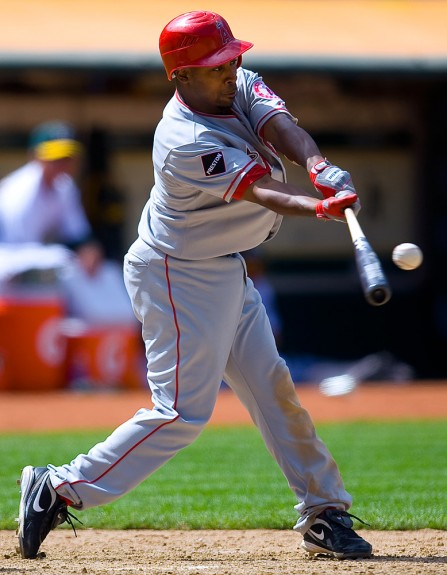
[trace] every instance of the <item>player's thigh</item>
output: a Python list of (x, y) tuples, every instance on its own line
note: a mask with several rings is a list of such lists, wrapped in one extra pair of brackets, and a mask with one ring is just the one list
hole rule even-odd
[(170, 298), (177, 331), (176, 357), (177, 399), (176, 404), (182, 415), (190, 419), (203, 419), (211, 416), (240, 319), (244, 300), (245, 282), (245, 271), (240, 259), (229, 257), (222, 257), (203, 261), (186, 261), (168, 257), (167, 264), (167, 276), (169, 284)]
[[(156, 252), (152, 253), (146, 248), (146, 252), (127, 255), (125, 261), (125, 281), (137, 315), (143, 323), (142, 333), (145, 342), (148, 367), (148, 379), (153, 392), (162, 401), (169, 399), (189, 412), (193, 408), (204, 413), (214, 403), (237, 329), (243, 306), (245, 285), (245, 271), (240, 258), (224, 257), (201, 261), (188, 261), (164, 256)], [(204, 405), (199, 405), (196, 399), (199, 395)]]
[(240, 259), (231, 257), (221, 257), (203, 261), (186, 261), (169, 258), (168, 263), (168, 273), (173, 311), (175, 315), (179, 338), (179, 348), (182, 363), (187, 365), (189, 370), (203, 374), (199, 378), (221, 377), (236, 336), (242, 312), (245, 294), (245, 271)]
[(243, 401), (247, 405), (255, 396), (258, 403), (277, 403), (279, 397), (291, 397), (295, 402), (295, 391), (289, 370), (283, 358), (279, 355), (274, 337), (266, 311), (262, 304), (260, 296), (249, 278), (247, 284), (246, 299), (239, 328), (232, 347), (225, 371), (225, 379)]

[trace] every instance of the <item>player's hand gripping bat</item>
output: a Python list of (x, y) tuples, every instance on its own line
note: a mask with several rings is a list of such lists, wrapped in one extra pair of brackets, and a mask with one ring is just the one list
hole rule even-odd
[(351, 208), (346, 208), (344, 212), (354, 247), (354, 253), (358, 272), (360, 279), (362, 290), (368, 303), (375, 306), (379, 306), (387, 303), (391, 296), (391, 290), (377, 255), (366, 238), (359, 224), (356, 216)]

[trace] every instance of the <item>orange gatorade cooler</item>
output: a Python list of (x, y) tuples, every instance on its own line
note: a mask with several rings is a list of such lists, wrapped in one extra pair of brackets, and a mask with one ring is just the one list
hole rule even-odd
[(10, 391), (42, 391), (65, 387), (65, 356), (64, 341), (60, 332), (60, 324), (64, 311), (62, 301), (56, 296), (0, 296), (0, 389)]
[(141, 367), (141, 359), (144, 355), (144, 351), (141, 347), (141, 337), (134, 326), (119, 325), (95, 326), (89, 326), (75, 320), (67, 320), (62, 330), (66, 341), (66, 356), (67, 380), (72, 388), (80, 387), (110, 389), (143, 388), (143, 375)]

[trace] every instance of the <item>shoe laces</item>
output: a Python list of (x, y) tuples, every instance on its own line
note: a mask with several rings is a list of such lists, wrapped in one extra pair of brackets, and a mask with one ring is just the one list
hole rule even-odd
[(76, 538), (77, 534), (73, 520), (77, 521), (81, 526), (84, 523), (80, 520), (65, 507), (65, 509), (61, 509), (57, 515), (51, 529), (53, 529), (59, 525), (65, 522), (69, 524), (73, 531)]
[(354, 518), (355, 519), (364, 525), (369, 526), (370, 526), (370, 524), (361, 519), (355, 515), (350, 513), (346, 511), (345, 511), (341, 513), (345, 515), (346, 515), (350, 518)]

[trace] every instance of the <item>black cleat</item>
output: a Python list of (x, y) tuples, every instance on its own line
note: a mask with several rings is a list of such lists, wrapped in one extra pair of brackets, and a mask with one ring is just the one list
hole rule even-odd
[(51, 530), (66, 521), (71, 522), (67, 509), (67, 505), (56, 492), (49, 481), (49, 470), (45, 467), (36, 467), (28, 466), (23, 469), (19, 483), (21, 492), (17, 532), (21, 556), (25, 559), (31, 559), (36, 558), (40, 546)]
[(372, 546), (362, 538), (352, 529), (353, 523), (350, 517), (355, 517), (344, 511), (328, 508), (317, 516), (315, 522), (303, 536), (302, 548), (312, 554), (328, 554), (338, 559), (344, 559), (367, 558), (371, 556), (372, 552)]

